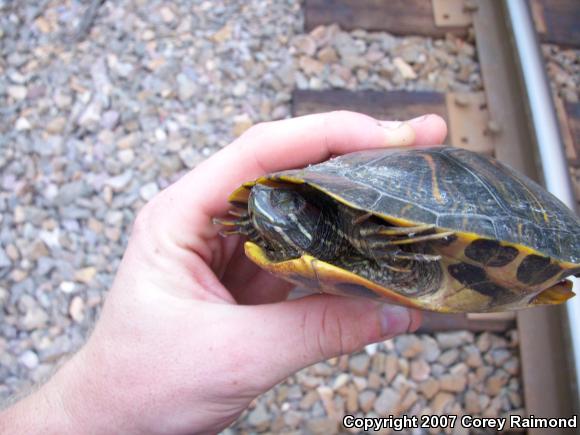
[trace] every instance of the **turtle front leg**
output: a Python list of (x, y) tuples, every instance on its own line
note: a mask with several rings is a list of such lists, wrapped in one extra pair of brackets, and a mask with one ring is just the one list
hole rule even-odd
[(229, 210), (228, 214), (234, 217), (232, 218), (215, 218), (211, 221), (216, 225), (220, 225), (225, 228), (219, 231), (220, 235), (225, 236), (238, 234), (248, 236), (251, 240), (258, 236), (257, 231), (252, 223), (247, 210)]
[[(413, 245), (422, 244), (429, 241), (444, 240), (451, 236), (454, 232), (444, 232), (438, 233), (434, 232), (435, 225), (429, 224), (407, 227), (401, 227), (389, 226), (382, 223), (377, 223), (375, 219), (371, 219), (373, 215), (366, 213), (352, 218), (353, 238), (352, 243), (359, 252), (377, 260), (383, 260), (389, 258), (402, 261), (415, 261), (426, 262), (439, 261), (441, 256), (417, 251), (413, 249)], [(402, 250), (403, 246), (407, 246), (407, 250)], [(420, 251), (426, 248), (422, 245)]]

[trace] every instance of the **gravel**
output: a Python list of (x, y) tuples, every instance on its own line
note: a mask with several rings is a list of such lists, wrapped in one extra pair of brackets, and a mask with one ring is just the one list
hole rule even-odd
[[(87, 34), (76, 38), (89, 2), (57, 0), (0, 1), (0, 400), (25, 389), (47, 376), (57, 363), (82, 344), (98, 314), (121, 258), (135, 215), (155, 194), (257, 122), (288, 118), (292, 89), (390, 89), (454, 91), (481, 90), (481, 78), (472, 41), (449, 37), (438, 40), (359, 31), (344, 32), (335, 26), (320, 27), (304, 35), (300, 1), (281, 1), (255, 0), (222, 4), (205, 1), (151, 1), (104, 2)], [(285, 431), (337, 433), (344, 413), (365, 414), (475, 411), (490, 416), (522, 411), (517, 342), (504, 335), (462, 333), (409, 335), (304, 369), (256, 400), (228, 432)], [(579, 85), (565, 78), (560, 81), (567, 96)]]
[[(459, 354), (457, 362), (449, 367), (442, 367), (440, 374), (435, 374), (433, 368), (436, 364), (428, 364), (423, 358), (426, 348), (433, 345), (432, 335), (403, 335), (379, 344), (376, 353), (369, 357), (365, 351), (332, 359), (324, 365), (330, 369), (322, 374), (316, 365), (302, 370), (256, 400), (251, 407), (234, 425), (231, 429), (244, 433), (259, 431), (310, 431), (309, 421), (325, 421), (326, 432), (314, 433), (338, 433), (347, 429), (341, 429), (342, 417), (347, 414), (362, 416), (415, 415), (435, 413), (497, 417), (524, 413), (518, 364), (509, 371), (506, 366), (487, 365), (485, 361), (495, 358), (495, 354), (509, 354), (510, 360), (518, 361), (518, 336), (514, 331), (504, 334), (462, 332), (455, 334), (466, 342), (453, 349)], [(258, 415), (266, 408), (270, 409), (270, 425), (266, 427), (252, 423), (251, 417), (257, 411)], [(418, 354), (410, 358), (403, 355), (405, 348), (402, 344), (419, 338)], [(465, 361), (474, 351), (481, 352), (473, 343), (490, 343), (477, 361), (473, 360), (469, 366)], [(449, 344), (447, 334), (435, 334), (435, 344), (440, 349)], [(359, 376), (353, 368), (370, 359), (365, 377)], [(304, 379), (315, 376), (318, 380), (317, 385), (305, 384)]]
[(580, 95), (580, 63), (578, 59), (580, 59), (580, 49), (564, 48), (550, 44), (542, 44), (542, 50), (546, 64), (547, 71), (554, 91), (558, 95), (565, 101), (572, 103), (579, 103)]
[[(542, 50), (553, 94), (558, 96), (563, 102), (578, 104), (580, 101), (580, 61), (580, 49), (566, 48), (551, 44), (542, 44)], [(572, 184), (575, 192), (578, 205), (580, 205), (580, 168), (571, 164), (569, 168)], [(577, 150), (580, 144), (576, 143)], [(569, 125), (564, 128), (572, 128)], [(580, 139), (575, 138), (576, 142)]]
[(482, 89), (481, 76), (473, 43), (450, 35), (445, 39), (436, 39), (417, 37), (397, 37), (384, 32), (368, 32), (361, 30), (350, 32), (341, 31), (337, 25), (318, 27), (307, 35), (297, 35), (292, 41), (291, 51), (297, 62), (296, 86), (301, 89), (326, 89), (333, 88), (389, 90), (393, 89), (451, 91), (474, 91)]

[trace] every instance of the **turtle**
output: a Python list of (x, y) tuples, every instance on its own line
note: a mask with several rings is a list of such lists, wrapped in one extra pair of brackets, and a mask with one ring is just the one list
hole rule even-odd
[(224, 236), (236, 234), (247, 237), (244, 246), (247, 257), (262, 268), (296, 285), (331, 294), (368, 297), (414, 308), (445, 313), (510, 311), (534, 306), (560, 304), (574, 296), (569, 276), (580, 276), (580, 219), (560, 201), (538, 184), (491, 157), (458, 147), (438, 146), (425, 148), (391, 148), (360, 151), (335, 157), (315, 165), (272, 173), (243, 184), (230, 195), (231, 216), (214, 219)]

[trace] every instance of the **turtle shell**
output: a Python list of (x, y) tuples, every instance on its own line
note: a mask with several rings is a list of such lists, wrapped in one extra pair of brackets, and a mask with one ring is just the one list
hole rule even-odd
[[(492, 311), (519, 308), (540, 303), (559, 303), (571, 296), (570, 285), (560, 283), (565, 277), (580, 272), (580, 219), (560, 201), (537, 184), (494, 159), (461, 148), (435, 147), (419, 149), (387, 149), (363, 151), (341, 156), (305, 168), (274, 173), (246, 185), (231, 196), (233, 202), (242, 202), (254, 183), (286, 183), (305, 184), (354, 209), (370, 213), (395, 226), (434, 225), (438, 231), (454, 231), (453, 243), (438, 248), (445, 259), (442, 263), (446, 273), (441, 285), (455, 290), (449, 292), (442, 288), (437, 294), (418, 297), (403, 296), (395, 290), (370, 282), (361, 274), (328, 264), (324, 266), (326, 284), (318, 285), (322, 290), (332, 287), (335, 293), (352, 294), (361, 289), (386, 296), (400, 303), (441, 311)], [(304, 284), (300, 277), (321, 281), (311, 257), (275, 265), (262, 255), (255, 245), (247, 247), (247, 255), (260, 265), (295, 282)], [(339, 275), (344, 291), (337, 291), (336, 283), (327, 284)], [(545, 288), (553, 288), (553, 292), (540, 294)], [(306, 282), (312, 288), (317, 283)]]
[(433, 224), (441, 228), (474, 233), (493, 239), (529, 247), (547, 256), (567, 262), (580, 263), (580, 219), (558, 199), (536, 183), (492, 158), (460, 148), (438, 147), (425, 149), (403, 150), (389, 149), (355, 152), (304, 169), (281, 172), (268, 177), (274, 179), (291, 179), (310, 184), (355, 208), (414, 223)]

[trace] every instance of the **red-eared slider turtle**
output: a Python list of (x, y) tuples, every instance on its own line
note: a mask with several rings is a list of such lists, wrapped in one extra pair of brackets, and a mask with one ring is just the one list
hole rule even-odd
[(423, 149), (387, 149), (364, 151), (341, 156), (307, 168), (274, 173), (245, 184), (231, 195), (230, 202), (240, 210), (232, 210), (233, 219), (216, 219), (217, 223), (225, 226), (224, 234), (241, 234), (248, 237), (245, 247), (246, 255), (259, 266), (296, 284), (335, 294), (385, 298), (399, 304), (441, 312), (484, 312), (509, 310), (547, 304), (559, 304), (573, 296), (567, 276), (580, 274), (580, 219), (556, 198), (537, 184), (492, 158), (458, 148), (435, 147)]

